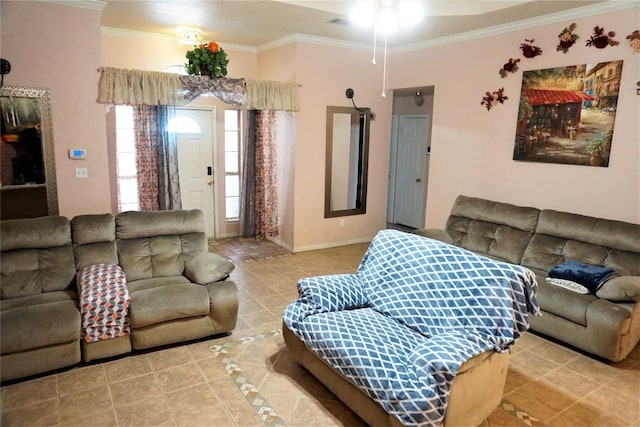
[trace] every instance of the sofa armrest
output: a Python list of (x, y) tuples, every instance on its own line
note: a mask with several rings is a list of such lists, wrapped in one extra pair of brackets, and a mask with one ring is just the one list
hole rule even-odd
[(454, 244), (453, 238), (444, 230), (440, 229), (419, 229), (412, 232), (416, 234), (450, 244)]
[(201, 253), (192, 258), (186, 260), (184, 275), (191, 281), (198, 284), (204, 285), (226, 279), (236, 266), (230, 260), (212, 253)]
[(296, 335), (299, 329), (298, 325), (303, 319), (314, 314), (339, 311), (367, 307), (368, 299), (360, 282), (355, 274), (339, 274), (335, 275), (313, 277), (300, 279), (297, 284), (299, 298), (287, 306), (283, 313), (284, 322)]

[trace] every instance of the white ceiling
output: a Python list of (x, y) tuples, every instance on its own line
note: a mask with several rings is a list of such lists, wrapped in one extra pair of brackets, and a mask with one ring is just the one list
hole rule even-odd
[[(356, 1), (288, 0), (257, 1), (251, 0), (103, 0), (104, 6), (101, 19), (101, 25), (111, 31), (152, 33), (167, 37), (175, 37), (178, 27), (196, 27), (203, 31), (205, 40), (215, 40), (220, 42), (257, 48), (270, 45), (293, 35), (330, 39), (339, 43), (372, 44), (374, 31), (358, 27), (348, 22), (349, 12)], [(404, 47), (471, 32), (534, 20), (542, 17), (558, 15), (568, 20), (581, 16), (588, 10), (616, 2), (616, 0), (512, 0), (469, 0), (465, 1), (449, 0), (422, 0), (430, 14), (414, 28), (401, 30), (389, 36), (389, 47)]]

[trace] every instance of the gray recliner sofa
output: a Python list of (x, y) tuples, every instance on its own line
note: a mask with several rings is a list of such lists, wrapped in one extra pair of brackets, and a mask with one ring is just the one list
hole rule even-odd
[[(201, 210), (185, 211), (127, 212), (116, 215), (81, 215), (69, 220), (61, 216), (2, 221), (0, 238), (2, 255), (0, 262), (1, 278), (0, 323), (2, 338), (0, 358), (1, 381), (12, 380), (87, 361), (124, 354), (134, 349), (142, 349), (229, 332), (235, 328), (238, 308), (238, 297), (235, 283), (227, 279), (234, 266), (232, 262), (209, 252)], [(79, 296), (78, 286), (83, 269), (94, 265), (114, 266), (126, 276), (126, 303), (116, 307), (115, 314), (126, 310), (126, 333), (107, 339), (92, 339), (83, 332), (83, 309), (88, 303)], [(111, 269), (105, 269), (105, 282), (111, 282)], [(119, 294), (113, 298), (125, 298)]]
[[(460, 246), (481, 254), (529, 268), (536, 274), (539, 284), (537, 297), (543, 316), (530, 318), (531, 329), (597, 356), (616, 362), (624, 359), (640, 341), (640, 225), (552, 210), (543, 210), (461, 195), (455, 201), (444, 230), (432, 229), (416, 230), (416, 233)], [(571, 260), (614, 268), (620, 276), (606, 282), (596, 293), (581, 294), (546, 282), (547, 273), (553, 266)]]

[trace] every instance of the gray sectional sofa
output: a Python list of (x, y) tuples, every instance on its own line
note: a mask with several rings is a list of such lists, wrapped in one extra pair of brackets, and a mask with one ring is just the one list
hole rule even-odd
[[(0, 264), (0, 331), (2, 338), (0, 346), (0, 379), (4, 381), (22, 378), (86, 361), (128, 353), (133, 349), (143, 349), (228, 332), (235, 328), (238, 306), (237, 285), (227, 279), (234, 266), (229, 260), (208, 252), (207, 239), (201, 210), (186, 211), (127, 212), (116, 215), (81, 215), (71, 220), (58, 216), (2, 221), (0, 232), (1, 259)], [(126, 316), (126, 332), (108, 339), (91, 339), (83, 330), (85, 323), (84, 312), (93, 313), (80, 298), (78, 287), (80, 272), (95, 265), (115, 267), (126, 276), (126, 293), (113, 296), (127, 301), (122, 304), (110, 299), (113, 317)], [(105, 270), (107, 286), (110, 279), (111, 270)]]
[[(537, 297), (543, 316), (530, 317), (531, 329), (594, 355), (616, 362), (624, 359), (640, 341), (640, 225), (564, 212), (520, 206), (461, 195), (455, 201), (444, 230), (430, 229), (417, 230), (416, 233), (456, 245), (493, 258), (524, 266), (535, 272), (539, 284)], [(552, 267), (568, 260), (614, 268), (620, 276), (606, 282), (596, 293), (582, 294), (546, 282), (547, 273)]]

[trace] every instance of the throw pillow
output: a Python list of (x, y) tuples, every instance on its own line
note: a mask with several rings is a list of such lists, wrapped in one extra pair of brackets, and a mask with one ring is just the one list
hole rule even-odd
[(615, 301), (640, 301), (640, 276), (620, 276), (607, 281), (595, 294), (600, 298)]
[(562, 279), (547, 277), (546, 282), (552, 285), (562, 287), (571, 291), (576, 292), (582, 294), (586, 294), (590, 293), (589, 289), (576, 282), (570, 280)]
[(191, 281), (202, 285), (226, 279), (234, 268), (234, 264), (228, 259), (212, 253), (202, 253), (190, 259), (185, 264), (185, 276)]

